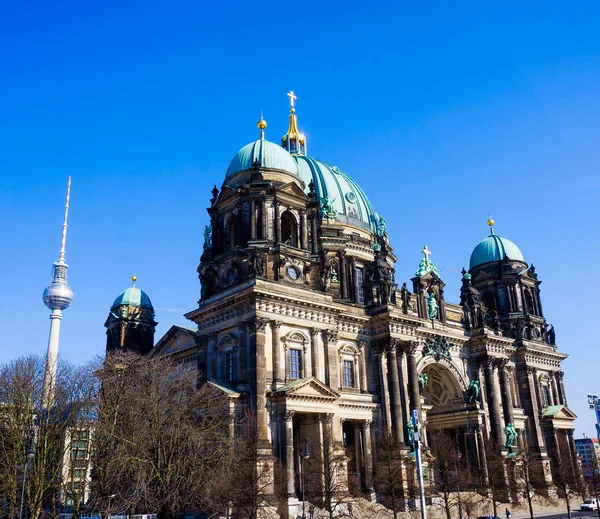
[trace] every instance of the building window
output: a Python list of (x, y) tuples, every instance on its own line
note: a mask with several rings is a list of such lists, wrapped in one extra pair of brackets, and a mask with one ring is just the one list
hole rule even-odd
[(301, 354), (300, 350), (294, 349), (289, 349), (289, 377), (292, 379), (297, 379), (301, 378)]
[(355, 387), (354, 372), (354, 365), (353, 361), (349, 360), (343, 360), (343, 386), (351, 388)]
[(361, 268), (356, 268), (356, 272), (357, 292), (357, 302), (362, 304), (363, 302), (364, 304), (363, 283), (363, 269)]
[(234, 365), (233, 352), (226, 352), (225, 357), (225, 378), (227, 382), (233, 382), (234, 379), (233, 374)]
[(549, 392), (549, 388), (546, 384), (541, 387), (542, 391), (542, 401), (543, 407), (548, 407), (549, 405), (550, 397)]

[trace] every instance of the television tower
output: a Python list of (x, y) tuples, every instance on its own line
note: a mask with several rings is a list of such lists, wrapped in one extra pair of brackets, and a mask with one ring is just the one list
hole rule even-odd
[(65, 251), (71, 180), (69, 176), (68, 182), (61, 246), (58, 259), (53, 265), (53, 276), (52, 283), (44, 290), (43, 299), (46, 306), (51, 310), (50, 319), (50, 326), (42, 400), (42, 405), (45, 410), (53, 405), (56, 379), (60, 325), (62, 318), (62, 311), (70, 306), (73, 299), (73, 294), (67, 283), (68, 266), (65, 260)]

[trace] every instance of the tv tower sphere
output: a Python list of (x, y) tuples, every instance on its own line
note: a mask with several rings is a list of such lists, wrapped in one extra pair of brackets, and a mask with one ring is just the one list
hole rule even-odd
[(68, 265), (64, 262), (57, 261), (53, 265), (53, 282), (44, 290), (43, 297), (44, 304), (51, 310), (64, 310), (69, 307), (73, 299), (73, 293), (66, 280)]

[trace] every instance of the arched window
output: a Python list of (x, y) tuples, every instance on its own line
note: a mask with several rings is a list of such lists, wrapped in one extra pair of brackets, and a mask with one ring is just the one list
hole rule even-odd
[(238, 219), (236, 215), (231, 215), (227, 221), (225, 232), (225, 236), (228, 241), (226, 242), (227, 250), (232, 250), (236, 245), (240, 245)]
[(286, 211), (281, 216), (281, 239), (282, 243), (295, 247), (298, 247), (298, 231), (296, 222), (294, 216), (290, 212)]
[(535, 314), (535, 308), (533, 302), (533, 298), (530, 290), (526, 290), (525, 293), (525, 300), (526, 310), (528, 313)]
[(489, 291), (485, 292), (482, 299), (484, 304), (488, 310), (493, 311), (497, 311), (495, 299), (494, 294), (492, 291)]

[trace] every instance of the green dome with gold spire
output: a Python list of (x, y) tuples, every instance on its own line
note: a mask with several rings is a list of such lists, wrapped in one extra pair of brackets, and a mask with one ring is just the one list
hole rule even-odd
[(472, 252), (470, 259), (470, 269), (483, 264), (507, 259), (517, 261), (525, 262), (524, 258), (518, 246), (506, 238), (496, 235), (493, 228), (494, 222), (491, 218), (487, 221), (490, 228), (490, 235), (479, 243)]

